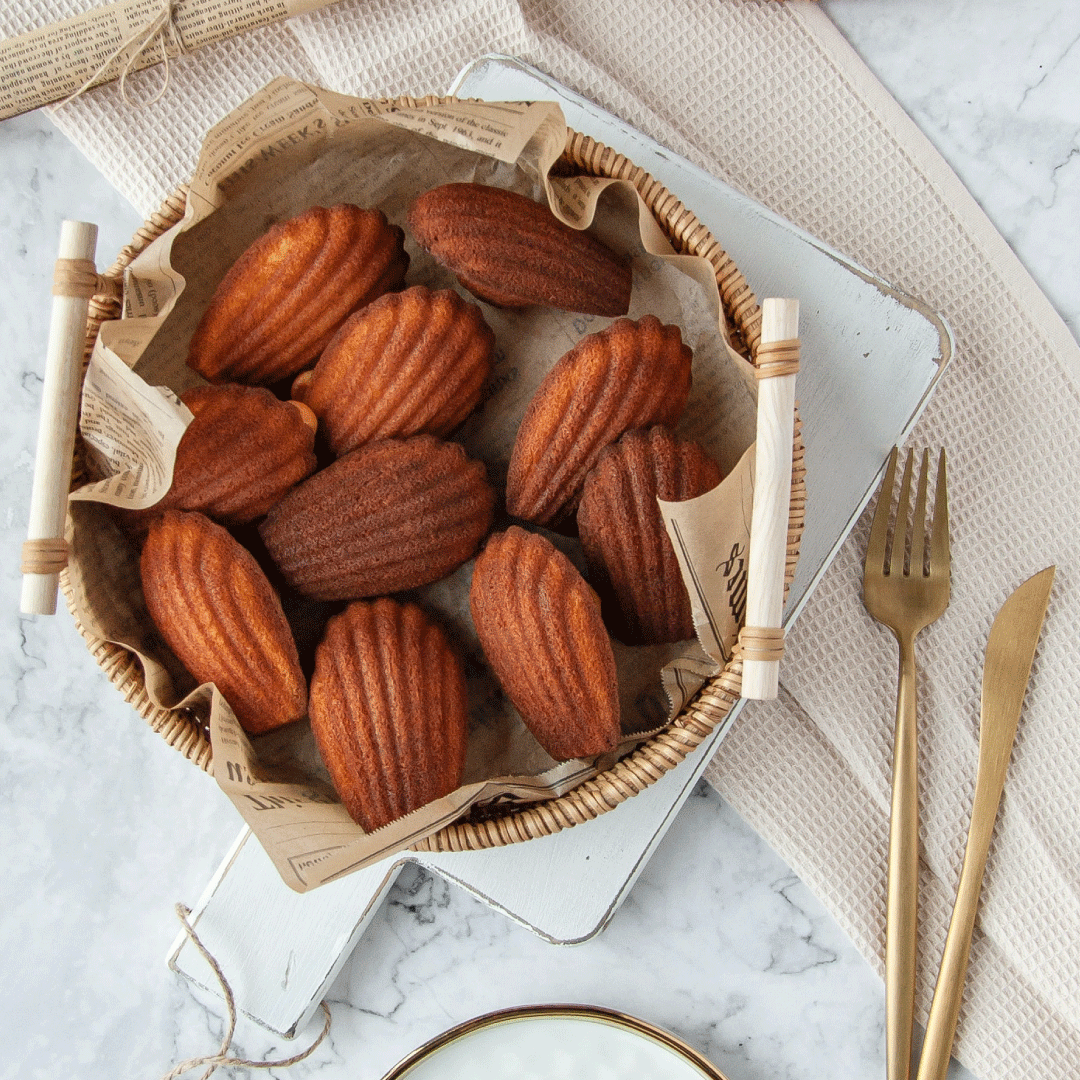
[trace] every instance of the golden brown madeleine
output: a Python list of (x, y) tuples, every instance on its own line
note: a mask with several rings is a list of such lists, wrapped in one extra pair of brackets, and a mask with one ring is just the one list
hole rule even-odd
[(263, 515), (297, 484), (315, 471), (314, 434), (296, 405), (281, 401), (266, 389), (233, 384), (190, 388), (181, 398), (195, 416), (178, 444), (171, 488), (157, 505), (136, 513), (150, 518), (168, 509), (199, 511), (227, 525), (243, 524)]
[(629, 264), (589, 234), (564, 224), (545, 205), (514, 192), (476, 183), (454, 183), (435, 188), (417, 198), (408, 212), (408, 224), (419, 243), (457, 276), (461, 284), (479, 298), (500, 306), (515, 307), (537, 304), (578, 312), (609, 316), (625, 315), (629, 308), (633, 274)]
[(157, 628), (185, 667), (200, 682), (215, 682), (248, 734), (261, 734), (305, 716), (308, 688), (299, 664), (296, 645), (277, 596), (254, 557), (221, 526), (195, 512), (168, 511), (151, 526), (141, 557), (141, 577), (147, 607)]
[(419, 607), (383, 597), (371, 602), (355, 602), (330, 620), (317, 650), (310, 699), (311, 727), (320, 753), (345, 808), (367, 833), (457, 789), (464, 769), (468, 728), (466, 684), (462, 670), (438, 626), (428, 620)]
[(491, 538), (476, 561), (470, 591), (471, 614), (486, 657), (503, 688), (539, 743), (556, 761), (591, 756), (615, 749), (620, 735), (620, 711), (614, 654), (601, 617), (600, 601), (570, 561), (544, 537), (513, 526)]
[(629, 432), (603, 451), (585, 483), (577, 517), (581, 541), (591, 570), (608, 584), (616, 599), (628, 644), (655, 644), (693, 639), (694, 627), (688, 594), (656, 500), (680, 501), (696, 497), (715, 487), (722, 479), (720, 467), (697, 443), (677, 439), (669, 429), (660, 427)]
[(524, 415), (514, 443), (507, 480), (507, 509), (512, 515), (537, 523), (548, 523), (576, 507), (584, 480), (603, 448), (629, 429), (661, 424), (673, 427), (686, 407), (690, 391), (692, 352), (682, 341), (679, 327), (664, 324), (649, 314), (636, 322), (621, 318), (602, 331), (583, 338), (558, 361), (539, 386)]
[(271, 510), (259, 529), (267, 550), (289, 584), (298, 591), (319, 600), (357, 599), (399, 591), (439, 580), (474, 555), (491, 526), (495, 497), (482, 463), (468, 459), (460, 446), (420, 434), (407, 440), (387, 439), (365, 444), (309, 478)]
[(427, 433), (445, 437), (475, 408), (490, 372), (495, 339), (478, 306), (467, 302), (451, 289), (433, 291), (417, 285), (400, 293), (385, 295), (349, 318), (324, 350), (300, 396), (319, 417), (333, 452), (339, 456), (373, 439)]
[(246, 249), (219, 284), (189, 344), (188, 365), (211, 382), (227, 381), (268, 385), (293, 376), (318, 355), (352, 312), (401, 285), (409, 262), (403, 246), (404, 230), (390, 225), (382, 212), (344, 203), (329, 208), (313, 207), (271, 228)]

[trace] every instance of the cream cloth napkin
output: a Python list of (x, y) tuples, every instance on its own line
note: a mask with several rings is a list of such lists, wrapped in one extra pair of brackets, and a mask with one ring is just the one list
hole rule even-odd
[[(957, 355), (918, 428), (915, 444), (948, 447), (954, 561), (952, 606), (920, 639), (923, 871), (920, 1009), (925, 1018), (961, 859), (975, 775), (982, 653), (993, 616), (1013, 586), (1051, 562), (1059, 572), (1031, 681), (989, 865), (958, 1036), (957, 1057), (984, 1080), (1072, 1080), (1080, 1062), (1080, 698), (1075, 628), (1080, 624), (1080, 536), (1075, 526), (1076, 425), (1080, 407), (1080, 352), (1063, 323), (946, 165), (813, 4), (726, 0), (592, 0), (577, 5), (545, 0), (346, 0), (341, 3), (179, 59), (166, 98), (144, 112), (127, 108), (110, 85), (53, 114), (56, 122), (145, 214), (192, 171), (201, 136), (212, 123), (275, 75), (288, 74), (346, 92), (375, 96), (442, 91), (465, 63), (488, 51), (507, 52), (531, 62), (942, 312), (955, 331)], [(890, 635), (864, 613), (859, 585), (868, 523), (861, 522), (791, 632), (780, 700), (746, 708), (708, 773), (714, 784), (807, 882), (880, 972), (896, 654)], [(0, 33), (12, 34), (90, 6), (90, 0), (55, 0), (50, 7), (19, 0), (0, 13)], [(160, 72), (133, 77), (128, 92), (154, 91)]]

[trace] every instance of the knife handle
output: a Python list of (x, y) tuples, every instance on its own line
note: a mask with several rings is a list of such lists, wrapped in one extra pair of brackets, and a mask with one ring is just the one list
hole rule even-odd
[(900, 656), (894, 751), (888, 865), (885, 960), (886, 1004), (886, 1055), (888, 1080), (910, 1080), (911, 1066), (916, 962), (918, 872), (917, 734), (916, 727), (916, 674), (913, 636), (897, 634)]
[(948, 1069), (969, 958), (972, 936), (993, 829), (1004, 784), (1004, 768), (998, 776), (989, 777), (989, 782), (977, 783), (968, 837), (957, 893), (929, 1015), (917, 1080), (944, 1080)]

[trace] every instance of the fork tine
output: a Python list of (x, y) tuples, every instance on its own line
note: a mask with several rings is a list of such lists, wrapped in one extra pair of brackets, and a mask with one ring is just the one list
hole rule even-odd
[(878, 493), (878, 499), (872, 523), (864, 566), (864, 573), (882, 573), (885, 569), (885, 554), (890, 521), (891, 505), (898, 455), (898, 448), (894, 447), (890, 455), (885, 475)]
[(941, 573), (947, 576), (950, 570), (950, 553), (949, 524), (945, 451), (942, 447), (939, 458), (935, 498), (934, 517), (931, 536), (930, 565), (931, 573)]
[(894, 532), (890, 563), (886, 570), (890, 574), (895, 570), (906, 575), (910, 564), (906, 561), (906, 556), (911, 547), (911, 526), (908, 519), (914, 451), (910, 450), (907, 456), (902, 478)]
[(929, 449), (924, 449), (923, 453), (912, 524), (912, 535), (910, 573), (923, 576), (930, 539), (926, 524), (926, 510), (929, 464)]

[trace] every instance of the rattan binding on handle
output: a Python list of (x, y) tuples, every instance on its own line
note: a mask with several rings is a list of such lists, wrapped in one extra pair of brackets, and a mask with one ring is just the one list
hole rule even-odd
[[(563, 796), (484, 820), (466, 820), (446, 827), (417, 844), (413, 850), (432, 851), (476, 850), (516, 843), (554, 833), (602, 815), (654, 783), (691, 753), (729, 714), (740, 696), (742, 662), (737, 649), (735, 658), (709, 683), (665, 731), (655, 736), (607, 770)], [(702, 256), (712, 265), (735, 347), (752, 359), (760, 343), (761, 315), (756, 298), (738, 268), (696, 216), (654, 178), (620, 154), (585, 135), (568, 130), (567, 144), (558, 166), (560, 171), (630, 180), (678, 253)], [(206, 725), (195, 715), (158, 709), (148, 698), (140, 664), (127, 650), (96, 638), (75, 620), (94, 658), (133, 707), (168, 743), (206, 771), (211, 771), (212, 755)], [(105, 277), (121, 279), (125, 268), (141, 250), (184, 217), (187, 187), (175, 191), (121, 252)], [(805, 512), (804, 448), (797, 419), (793, 451), (793, 477), (785, 579), (787, 589), (794, 577)], [(120, 317), (120, 298), (111, 295), (92, 298), (85, 351), (88, 360), (102, 320)], [(87, 481), (81, 441), (77, 441), (72, 487)], [(450, 102), (451, 97), (397, 98), (399, 105)], [(63, 571), (60, 583), (70, 609), (74, 600)]]
[(759, 344), (755, 360), (755, 376), (758, 380), (796, 374), (798, 373), (801, 347), (800, 339), (795, 338), (786, 340)]
[(66, 540), (62, 538), (42, 538), (25, 540), (22, 547), (21, 574), (45, 574), (58, 573), (67, 566), (69, 550)]
[(767, 662), (778, 661), (783, 658), (785, 634), (782, 627), (758, 627), (744, 626), (740, 631), (738, 639), (743, 660), (750, 660)]
[(95, 263), (90, 260), (59, 258), (55, 261), (52, 291), (53, 296), (82, 297), (88, 299), (98, 295), (120, 297), (122, 289), (122, 282), (116, 278), (98, 274)]

